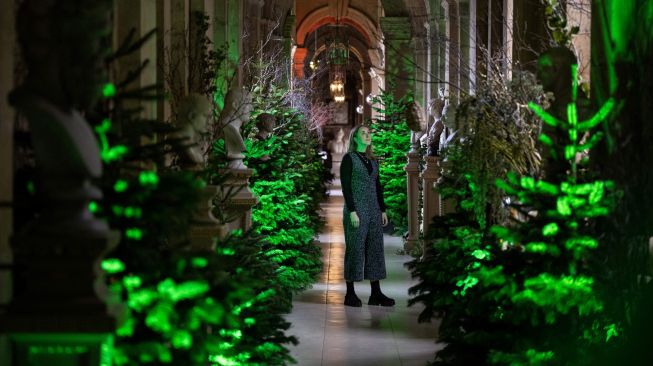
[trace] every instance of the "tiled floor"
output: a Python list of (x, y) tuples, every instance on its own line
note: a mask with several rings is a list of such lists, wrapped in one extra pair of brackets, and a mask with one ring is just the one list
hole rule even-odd
[(292, 324), (290, 332), (299, 338), (300, 344), (292, 349), (292, 354), (300, 366), (322, 365), (327, 366), (399, 366), (424, 365), (433, 358), (438, 345), (434, 342), (437, 332), (436, 324), (417, 324), (417, 316), (421, 310), (418, 306), (407, 308), (407, 289), (414, 284), (403, 264), (412, 257), (396, 254), (403, 246), (400, 238), (385, 236), (385, 253), (388, 279), (381, 281), (381, 288), (386, 295), (395, 298), (397, 304), (394, 308), (373, 307), (366, 304), (370, 294), (369, 281), (357, 283), (356, 292), (363, 302), (363, 308), (343, 307), (345, 288), (343, 276), (344, 238), (342, 223), (343, 198), (339, 186), (331, 189), (331, 197), (323, 206), (328, 226), (319, 239), (322, 246), (324, 269), (320, 279), (313, 288), (295, 296), (293, 312), (286, 317)]

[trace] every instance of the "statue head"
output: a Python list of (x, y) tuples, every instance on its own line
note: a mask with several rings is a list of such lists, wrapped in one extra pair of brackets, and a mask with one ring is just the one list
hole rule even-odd
[(261, 138), (267, 138), (273, 131), (275, 127), (276, 121), (276, 117), (269, 113), (261, 113), (257, 118), (256, 125), (259, 131), (257, 135)]
[(197, 134), (202, 134), (207, 132), (208, 122), (212, 114), (212, 106), (207, 97), (196, 93), (192, 93), (182, 99), (179, 105), (177, 124), (181, 127), (190, 127)]
[(444, 99), (442, 98), (434, 98), (429, 101), (428, 108), (429, 113), (437, 119), (441, 118), (446, 103)]
[(336, 134), (336, 140), (340, 142), (341, 141), (343, 140), (344, 136), (344, 132), (342, 128), (340, 128)]
[(423, 117), (424, 115), (422, 106), (416, 101), (408, 105), (405, 114), (406, 121), (411, 131), (416, 132), (424, 131), (426, 128), (426, 122)]

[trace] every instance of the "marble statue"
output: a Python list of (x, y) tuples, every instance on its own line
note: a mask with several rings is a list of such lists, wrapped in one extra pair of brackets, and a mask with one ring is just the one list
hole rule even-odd
[(204, 96), (196, 93), (192, 93), (181, 100), (176, 124), (179, 129), (175, 136), (186, 140), (187, 145), (181, 158), (181, 164), (185, 169), (194, 170), (201, 169), (205, 162), (205, 157), (199, 145), (200, 141), (202, 135), (207, 133), (210, 118), (212, 114), (212, 106), (209, 100)]
[[(255, 135), (257, 139), (262, 140), (266, 140), (272, 133), (276, 125), (276, 117), (269, 113), (261, 113), (257, 118), (256, 124), (258, 131)], [(267, 161), (272, 158), (267, 154), (259, 158), (263, 161)]]
[(247, 169), (242, 160), (245, 156), (243, 153), (246, 149), (241, 133), (241, 129), (244, 123), (249, 120), (252, 109), (252, 100), (251, 94), (242, 88), (236, 88), (229, 91), (225, 98), (224, 110), (221, 115), (221, 124), (224, 134), (225, 145), (229, 162), (228, 167), (232, 169)]
[(258, 116), (256, 124), (258, 131), (256, 135), (257, 139), (263, 140), (267, 139), (273, 131), (276, 125), (276, 118), (274, 115), (267, 113), (263, 113)]
[[(47, 233), (53, 232), (79, 235), (102, 236), (108, 232), (107, 224), (94, 218), (88, 210), (88, 201), (100, 199), (102, 192), (91, 182), (102, 175), (102, 165), (97, 140), (93, 131), (80, 111), (92, 108), (100, 96), (101, 87), (107, 80), (104, 61), (108, 51), (103, 34), (109, 26), (109, 3), (101, 1), (92, 5), (86, 4), (88, 11), (83, 19), (78, 19), (70, 13), (70, 18), (60, 18), (61, 9), (83, 5), (41, 1), (24, 1), (17, 16), (17, 25), (24, 62), (28, 73), (23, 83), (9, 95), (10, 102), (28, 121), (32, 138), (38, 176), (36, 182), (37, 194), (45, 209), (30, 225), (29, 231)], [(57, 28), (64, 25), (69, 26), (65, 32)], [(81, 27), (79, 31), (71, 31), (77, 26)]]
[(340, 128), (336, 134), (335, 139), (330, 141), (327, 146), (332, 155), (337, 154), (344, 154), (346, 151), (346, 145), (344, 141), (343, 140), (345, 134), (342, 128)]
[(405, 113), (406, 121), (411, 131), (411, 148), (409, 152), (413, 153), (417, 153), (420, 145), (420, 139), (425, 135), (426, 125), (424, 117), (423, 119), (424, 113), (422, 106), (416, 101), (409, 105)]
[(439, 154), (441, 136), (445, 126), (443, 122), (442, 123), (444, 109), (447, 108), (447, 103), (444, 97), (444, 90), (440, 88), (438, 98), (430, 100), (429, 106), (434, 120), (423, 140), (427, 148), (427, 156), (438, 156)]
[(340, 178), (340, 168), (343, 156), (347, 151), (347, 143), (343, 140), (345, 133), (341, 127), (337, 132), (334, 140), (329, 141), (327, 147), (330, 152), (332, 165), (331, 166), (331, 172), (336, 178)]

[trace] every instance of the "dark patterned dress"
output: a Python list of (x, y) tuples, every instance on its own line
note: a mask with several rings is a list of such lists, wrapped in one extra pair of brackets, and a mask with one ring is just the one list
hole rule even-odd
[[(383, 244), (382, 211), (385, 211), (382, 190), (379, 180), (379, 172), (378, 161), (368, 160), (364, 154), (354, 153), (348, 153), (343, 158), (341, 169), (341, 178), (343, 194), (345, 201), (343, 221), (346, 247), (344, 269), (344, 276), (346, 281), (379, 280), (386, 278), (386, 273)], [(354, 228), (351, 223), (350, 216), (351, 211), (356, 211), (360, 219), (360, 224), (358, 228)]]

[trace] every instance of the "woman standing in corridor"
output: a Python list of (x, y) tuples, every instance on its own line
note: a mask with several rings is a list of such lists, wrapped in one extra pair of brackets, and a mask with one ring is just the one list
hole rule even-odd
[(366, 279), (371, 282), (371, 295), (367, 305), (393, 306), (395, 301), (381, 293), (379, 280), (386, 278), (386, 273), (383, 243), (383, 228), (388, 222), (383, 199), (383, 191), (379, 178), (379, 166), (372, 154), (371, 135), (368, 127), (360, 125), (351, 130), (348, 153), (343, 158), (340, 171), (343, 195), (345, 199), (345, 203), (343, 221), (346, 247), (344, 275), (347, 286), (347, 291), (344, 304), (348, 306), (361, 307), (363, 302), (356, 296), (354, 289), (354, 282)]

